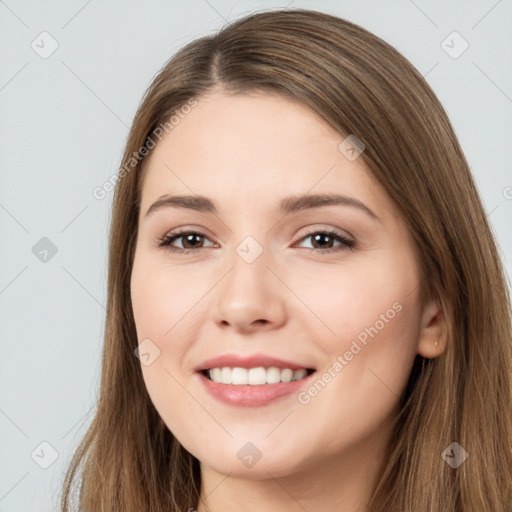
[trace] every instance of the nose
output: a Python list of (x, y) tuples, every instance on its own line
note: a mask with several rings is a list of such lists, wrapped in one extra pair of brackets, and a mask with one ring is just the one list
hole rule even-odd
[(236, 252), (233, 258), (231, 268), (218, 285), (214, 307), (215, 322), (223, 329), (231, 328), (240, 333), (248, 333), (258, 331), (269, 331), (280, 327), (285, 323), (287, 315), (286, 306), (286, 300), (290, 293), (280, 279), (286, 281), (283, 276), (277, 277), (279, 270), (268, 266), (269, 261), (264, 250), (257, 259), (249, 263)]

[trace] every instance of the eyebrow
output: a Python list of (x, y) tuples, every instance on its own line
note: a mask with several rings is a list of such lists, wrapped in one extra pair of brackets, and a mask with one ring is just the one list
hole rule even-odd
[[(285, 198), (279, 203), (278, 214), (282, 216), (312, 208), (336, 205), (348, 206), (356, 208), (364, 212), (374, 219), (380, 221), (381, 220), (372, 210), (359, 200), (348, 196), (336, 194), (312, 194), (301, 196), (292, 196)], [(163, 195), (149, 207), (146, 213), (146, 217), (158, 210), (166, 208), (183, 208), (218, 215), (218, 211), (213, 202), (207, 197), (200, 195)]]

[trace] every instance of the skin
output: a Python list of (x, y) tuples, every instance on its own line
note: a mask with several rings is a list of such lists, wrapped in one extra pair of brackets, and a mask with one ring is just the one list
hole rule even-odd
[[(428, 358), (440, 356), (446, 345), (446, 322), (437, 301), (420, 304), (420, 273), (411, 237), (397, 208), (360, 159), (349, 161), (337, 148), (344, 138), (301, 102), (267, 94), (229, 95), (217, 89), (206, 96), (157, 145), (149, 157), (143, 185), (136, 251), (131, 281), (131, 295), (139, 343), (148, 338), (161, 352), (150, 366), (141, 365), (149, 395), (162, 419), (185, 448), (201, 461), (202, 485), (199, 512), (220, 512), (261, 510), (287, 512), (308, 510), (364, 512), (385, 460), (385, 452), (399, 397), (406, 384), (416, 353)], [(226, 353), (249, 354), (262, 353), (316, 368), (318, 377), (329, 371), (365, 328), (373, 326), (395, 303), (402, 307), (350, 361), (305, 405), (294, 393), (262, 407), (237, 407), (217, 401), (203, 388), (194, 369), (206, 359)], [(275, 211), (281, 198), (309, 193), (340, 193), (357, 199), (372, 210), (380, 221), (354, 206), (323, 206), (282, 216)], [(219, 215), (182, 208), (163, 208), (145, 216), (150, 205), (166, 194), (204, 194), (216, 204)], [(192, 240), (182, 237), (173, 241), (176, 248), (190, 247), (192, 252), (180, 255), (156, 244), (180, 227), (205, 234)], [(249, 235), (264, 249), (260, 256), (249, 265), (235, 249)], [(307, 232), (333, 229), (357, 243), (353, 249), (346, 248), (337, 240), (329, 237), (319, 244)], [(261, 451), (261, 459), (251, 467), (245, 467), (236, 454), (249, 441)], [(325, 254), (326, 247), (341, 250)]]

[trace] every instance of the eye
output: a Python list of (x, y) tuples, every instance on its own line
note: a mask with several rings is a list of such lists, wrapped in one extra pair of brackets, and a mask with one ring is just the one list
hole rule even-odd
[[(163, 237), (158, 243), (158, 247), (165, 247), (169, 250), (180, 254), (194, 251), (194, 250), (203, 248), (200, 245), (203, 240), (210, 240), (203, 233), (196, 231), (184, 231), (172, 234)], [(182, 243), (182, 247), (176, 247), (172, 244), (178, 239), (183, 239)]]
[[(315, 231), (311, 231), (301, 238), (300, 240), (304, 240), (311, 239), (313, 247), (307, 249), (323, 253), (328, 253), (342, 251), (348, 249), (354, 249), (356, 245), (356, 242), (333, 230), (317, 230)], [(333, 242), (335, 241), (339, 242), (339, 246), (333, 247)]]
[[(313, 239), (313, 247), (307, 249), (323, 253), (327, 253), (336, 252), (348, 249), (352, 249), (356, 246), (356, 242), (335, 231), (329, 230), (316, 230), (308, 233), (299, 240)], [(181, 254), (193, 252), (203, 248), (200, 244), (209, 239), (202, 232), (189, 230), (169, 234), (159, 240), (158, 247), (164, 247), (173, 252)], [(175, 247), (174, 242), (182, 238), (181, 247)], [(338, 246), (333, 247), (333, 242), (339, 242)], [(210, 246), (214, 246), (213, 242)]]

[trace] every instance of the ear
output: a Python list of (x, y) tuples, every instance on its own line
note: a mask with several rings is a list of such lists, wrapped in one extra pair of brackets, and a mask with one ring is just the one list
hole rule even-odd
[(447, 344), (447, 322), (443, 308), (439, 299), (433, 299), (424, 306), (422, 315), (418, 343), (418, 353), (425, 358), (434, 358), (439, 356), (445, 351)]

